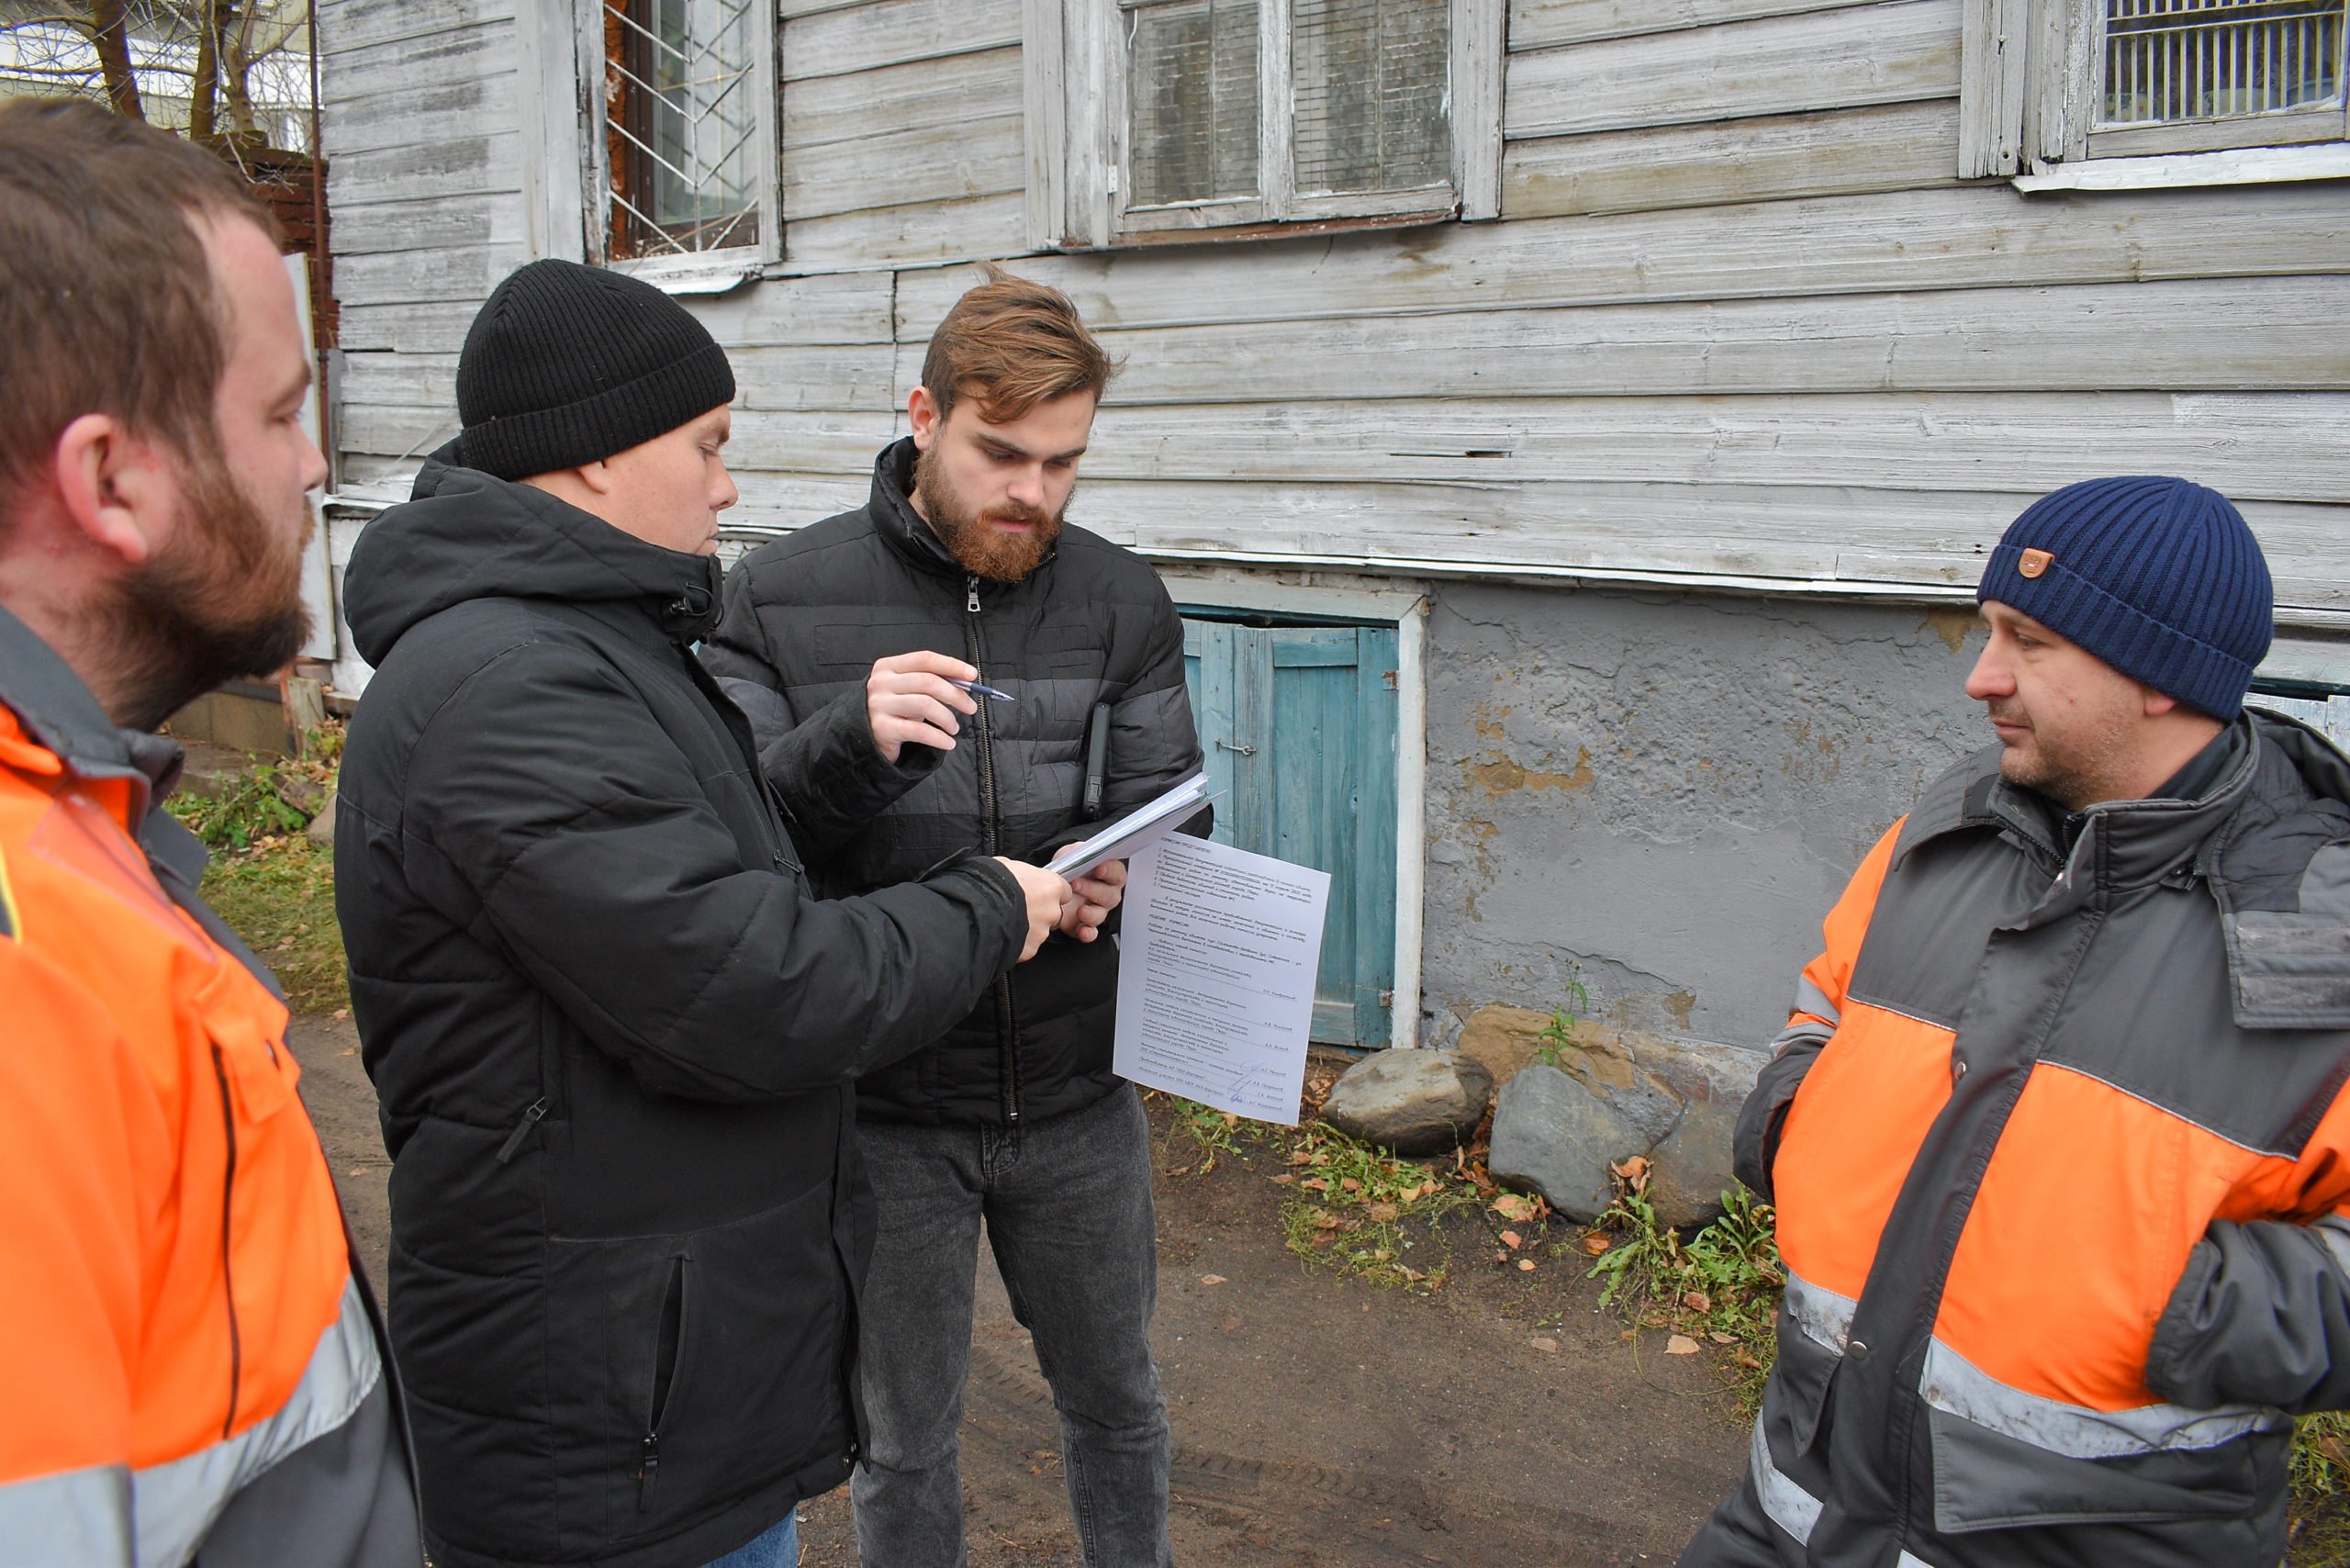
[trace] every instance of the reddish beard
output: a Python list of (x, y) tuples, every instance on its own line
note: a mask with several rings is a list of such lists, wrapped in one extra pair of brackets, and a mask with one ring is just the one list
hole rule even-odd
[(274, 675), (294, 657), (308, 636), (310, 620), (300, 593), (301, 534), (264, 516), (216, 454), (191, 457), (183, 472), (185, 518), (161, 552), (122, 578), (111, 601), (95, 611), (107, 622), (107, 637), (122, 672), (119, 722), (133, 729), (152, 730), (186, 703), (235, 677)]
[[(1032, 573), (1051, 551), (1061, 532), (1067, 505), (1053, 513), (1008, 502), (976, 513), (958, 495), (928, 453), (917, 452), (914, 466), (914, 496), (918, 510), (955, 559), (968, 571), (992, 581), (1019, 582)], [(998, 521), (1027, 523), (1025, 532), (1007, 532), (994, 526)]]

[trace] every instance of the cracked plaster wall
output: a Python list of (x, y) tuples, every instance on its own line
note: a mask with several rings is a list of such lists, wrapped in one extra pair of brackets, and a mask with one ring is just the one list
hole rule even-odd
[[(1448, 1046), (1477, 1009), (1497, 1003), (1547, 1011), (1562, 1003), (1623, 1029), (1760, 1049), (1784, 1024), (1797, 971), (1819, 948), (1819, 923), (1863, 855), (1941, 768), (1992, 738), (1961, 686), (1983, 639), (1971, 610), (1830, 604), (1716, 596), (1460, 585), (1436, 594), (1427, 625), (1427, 834), (1423, 1043)], [(1575, 1004), (1570, 984), (1581, 981), (1590, 1005)]]

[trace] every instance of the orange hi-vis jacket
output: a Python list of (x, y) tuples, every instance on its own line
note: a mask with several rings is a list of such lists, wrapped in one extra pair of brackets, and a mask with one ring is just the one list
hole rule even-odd
[[(2290, 1415), (2350, 1405), (2350, 762), (2312, 732), (2265, 714), (2245, 714), (2215, 745), (2216, 777), (2196, 798), (2113, 802), (2066, 814), (2001, 778), (1994, 753), (1953, 768), (1873, 849), (1825, 924), (1826, 949), (1802, 974), (1793, 1018), (1739, 1124), (1740, 1174), (1774, 1200), (1788, 1284), (1776, 1362), (1753, 1437), (1748, 1487), (1684, 1561), (1877, 1568), (2202, 1568), (2280, 1562)], [(1728, 1518), (1743, 1506), (1776, 1555), (1727, 1551)]]
[(216, 1540), (215, 1558), (308, 1564), (419, 1562), (406, 1464), (369, 1311), (354, 1284), (336, 1196), (317, 1137), (295, 1091), (297, 1069), (284, 1042), (288, 1012), (258, 966), (193, 894), (202, 846), (152, 803), (150, 767), (167, 776), (178, 764), (171, 743), (115, 730), (72, 671), (15, 617), (0, 610), (0, 1293), (9, 1328), (0, 1338), (0, 1564), (175, 1565)]

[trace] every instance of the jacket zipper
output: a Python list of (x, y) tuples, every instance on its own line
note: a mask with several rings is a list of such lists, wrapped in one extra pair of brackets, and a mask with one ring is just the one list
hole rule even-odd
[[(1003, 976), (996, 982), (995, 996), (1000, 1053), (1002, 1063), (1003, 1093), (1002, 1109), (1008, 1126), (1020, 1122), (1021, 1082), (1014, 1014), (1010, 976)], [(990, 855), (1001, 854), (1000, 803), (992, 758), (991, 731), (987, 702), (980, 701), (975, 718), (983, 818), (983, 849)], [(972, 665), (984, 674), (984, 644), (980, 622), (979, 577), (967, 573), (967, 645)]]
[(520, 1121), (497, 1154), (497, 1161), (501, 1164), (509, 1163), (520, 1148), (527, 1135), (549, 1109), (549, 1099), (543, 1096), (527, 1107)]
[(683, 1256), (673, 1259), (673, 1268), (656, 1332), (655, 1377), (647, 1429), (642, 1440), (638, 1511), (649, 1510), (657, 1479), (660, 1440), (667, 1405), (674, 1396), (676, 1374), (682, 1356), (683, 1316), (686, 1260)]
[(226, 1144), (226, 1165), (223, 1181), (221, 1254), (224, 1295), (227, 1307), (230, 1359), (228, 1410), (222, 1424), (222, 1440), (226, 1442), (233, 1428), (241, 1394), (241, 1328), (233, 1286), (231, 1227), (238, 1151), (235, 1119), (220, 1048), (216, 1041), (211, 1047), (212, 1065), (221, 1102)]

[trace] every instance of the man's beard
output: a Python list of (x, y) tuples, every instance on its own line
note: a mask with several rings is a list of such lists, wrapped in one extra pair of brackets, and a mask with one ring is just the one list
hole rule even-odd
[[(1066, 508), (1052, 513), (1008, 504), (973, 513), (955, 492), (929, 453), (917, 453), (914, 466), (914, 495), (918, 510), (953, 557), (965, 570), (990, 580), (1018, 583), (1034, 571), (1054, 546), (1061, 532)], [(1025, 532), (1007, 533), (992, 526), (997, 521), (1028, 522)]]
[(184, 474), (185, 512), (162, 550), (122, 577), (109, 601), (92, 610), (115, 667), (116, 719), (127, 728), (152, 731), (185, 705), (232, 678), (273, 675), (291, 661), (308, 635), (309, 617), (300, 594), (301, 551), (285, 547), (285, 531), (263, 515), (216, 456), (191, 457)]
[[(2030, 748), (2005, 745), (2000, 759), (2001, 773), (2009, 782), (2033, 790), (2071, 812), (2090, 804), (2120, 798), (2116, 779), (2122, 776), (2126, 763), (2126, 745), (2118, 732), (2087, 726), (2053, 745), (2044, 731), (2033, 725)], [(1988, 706), (1991, 717), (2015, 723), (2017, 709), (1995, 701)]]

